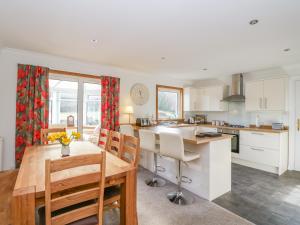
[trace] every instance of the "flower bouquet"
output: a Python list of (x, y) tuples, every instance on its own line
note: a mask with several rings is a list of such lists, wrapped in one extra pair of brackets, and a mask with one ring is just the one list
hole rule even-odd
[(52, 142), (58, 141), (62, 146), (61, 151), (62, 156), (69, 156), (70, 152), (70, 143), (74, 140), (78, 140), (81, 136), (81, 134), (77, 132), (72, 132), (72, 134), (68, 136), (69, 135), (65, 132), (61, 132), (59, 133), (55, 133), (48, 136), (48, 140)]

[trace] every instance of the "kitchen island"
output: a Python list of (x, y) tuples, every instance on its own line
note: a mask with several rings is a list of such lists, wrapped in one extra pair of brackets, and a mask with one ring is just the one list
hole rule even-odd
[[(193, 180), (191, 183), (183, 183), (182, 186), (186, 189), (201, 197), (211, 201), (227, 192), (231, 190), (231, 135), (223, 135), (219, 137), (209, 137), (201, 138), (195, 136), (195, 129), (200, 129), (194, 126), (190, 127), (178, 127), (174, 128), (162, 126), (156, 126), (145, 128), (134, 127), (135, 130), (142, 129), (151, 129), (157, 134), (157, 138), (159, 141), (159, 132), (171, 132), (180, 134), (184, 140), (185, 149), (189, 151), (200, 153), (200, 158), (182, 166), (183, 175)], [(176, 178), (177, 174), (177, 164), (174, 159), (162, 156), (158, 158), (158, 164), (166, 170), (163, 172), (159, 172), (160, 176), (176, 184), (177, 182)], [(149, 170), (153, 171), (154, 162), (152, 153), (145, 151), (141, 151), (140, 165)]]

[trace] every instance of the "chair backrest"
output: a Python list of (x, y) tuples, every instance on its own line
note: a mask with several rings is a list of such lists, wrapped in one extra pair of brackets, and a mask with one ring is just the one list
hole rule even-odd
[(52, 133), (66, 132), (66, 128), (50, 128), (48, 129), (41, 129), (41, 134), (40, 136), (41, 140), (41, 144), (48, 144), (48, 135)]
[(129, 163), (133, 166), (137, 167), (139, 161), (140, 147), (140, 143), (139, 138), (133, 137), (134, 136), (123, 135), (123, 142), (122, 146), (121, 157), (120, 158)]
[[(103, 202), (105, 179), (105, 151), (99, 152), (101, 153), (81, 155), (63, 158), (56, 160), (46, 160), (45, 165), (45, 198), (46, 220), (46, 225), (57, 224), (67, 224), (88, 217), (95, 215), (98, 215), (98, 224), (102, 225), (103, 215)], [(67, 174), (66, 170), (73, 169), (80, 166), (82, 170), (78, 176), (67, 176), (65, 175), (57, 177), (63, 179), (56, 179), (52, 180), (54, 173), (61, 171), (61, 173)], [(92, 165), (99, 165), (99, 169), (95, 172), (85, 173), (86, 167)], [(52, 216), (52, 212), (63, 209), (65, 210), (60, 214), (56, 216)], [(90, 201), (90, 204), (79, 204), (89, 201)], [(98, 183), (98, 185), (88, 185), (91, 184), (95, 184)]]
[(106, 150), (111, 153), (119, 157), (121, 157), (121, 151), (123, 140), (123, 135), (121, 133), (114, 131), (110, 131), (109, 138), (109, 139)]
[(175, 133), (165, 132), (161, 132), (160, 135), (160, 154), (173, 158), (180, 160), (183, 160), (184, 156), (184, 146), (183, 139), (181, 135)]
[(120, 133), (126, 135), (130, 136), (134, 136), (134, 130), (132, 126), (133, 125), (120, 125)]
[(98, 146), (101, 147), (101, 148), (106, 150), (108, 143), (110, 132), (108, 129), (101, 128), (99, 134), (99, 139)]
[(140, 144), (140, 148), (143, 150), (154, 152), (159, 152), (159, 149), (156, 149), (156, 140), (155, 133), (153, 131), (144, 129), (140, 129), (139, 132)]

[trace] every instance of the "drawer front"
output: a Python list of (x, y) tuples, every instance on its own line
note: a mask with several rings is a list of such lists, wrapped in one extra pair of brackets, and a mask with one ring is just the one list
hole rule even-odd
[(259, 163), (271, 166), (279, 166), (279, 152), (277, 151), (267, 149), (263, 148), (254, 147), (242, 145), (240, 145), (240, 158), (245, 160), (257, 163)]
[(280, 146), (280, 136), (279, 134), (271, 133), (260, 132), (252, 131), (240, 131), (240, 144), (242, 145), (246, 145), (264, 148), (276, 150), (279, 150)]

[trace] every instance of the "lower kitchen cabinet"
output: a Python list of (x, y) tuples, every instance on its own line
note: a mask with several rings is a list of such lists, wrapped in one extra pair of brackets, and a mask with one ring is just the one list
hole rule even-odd
[(274, 173), (280, 175), (286, 171), (288, 166), (288, 132), (272, 133), (268, 132), (246, 131), (240, 131), (240, 148), (239, 154), (233, 154), (232, 157), (233, 157), (232, 161), (239, 164), (263, 170)]

